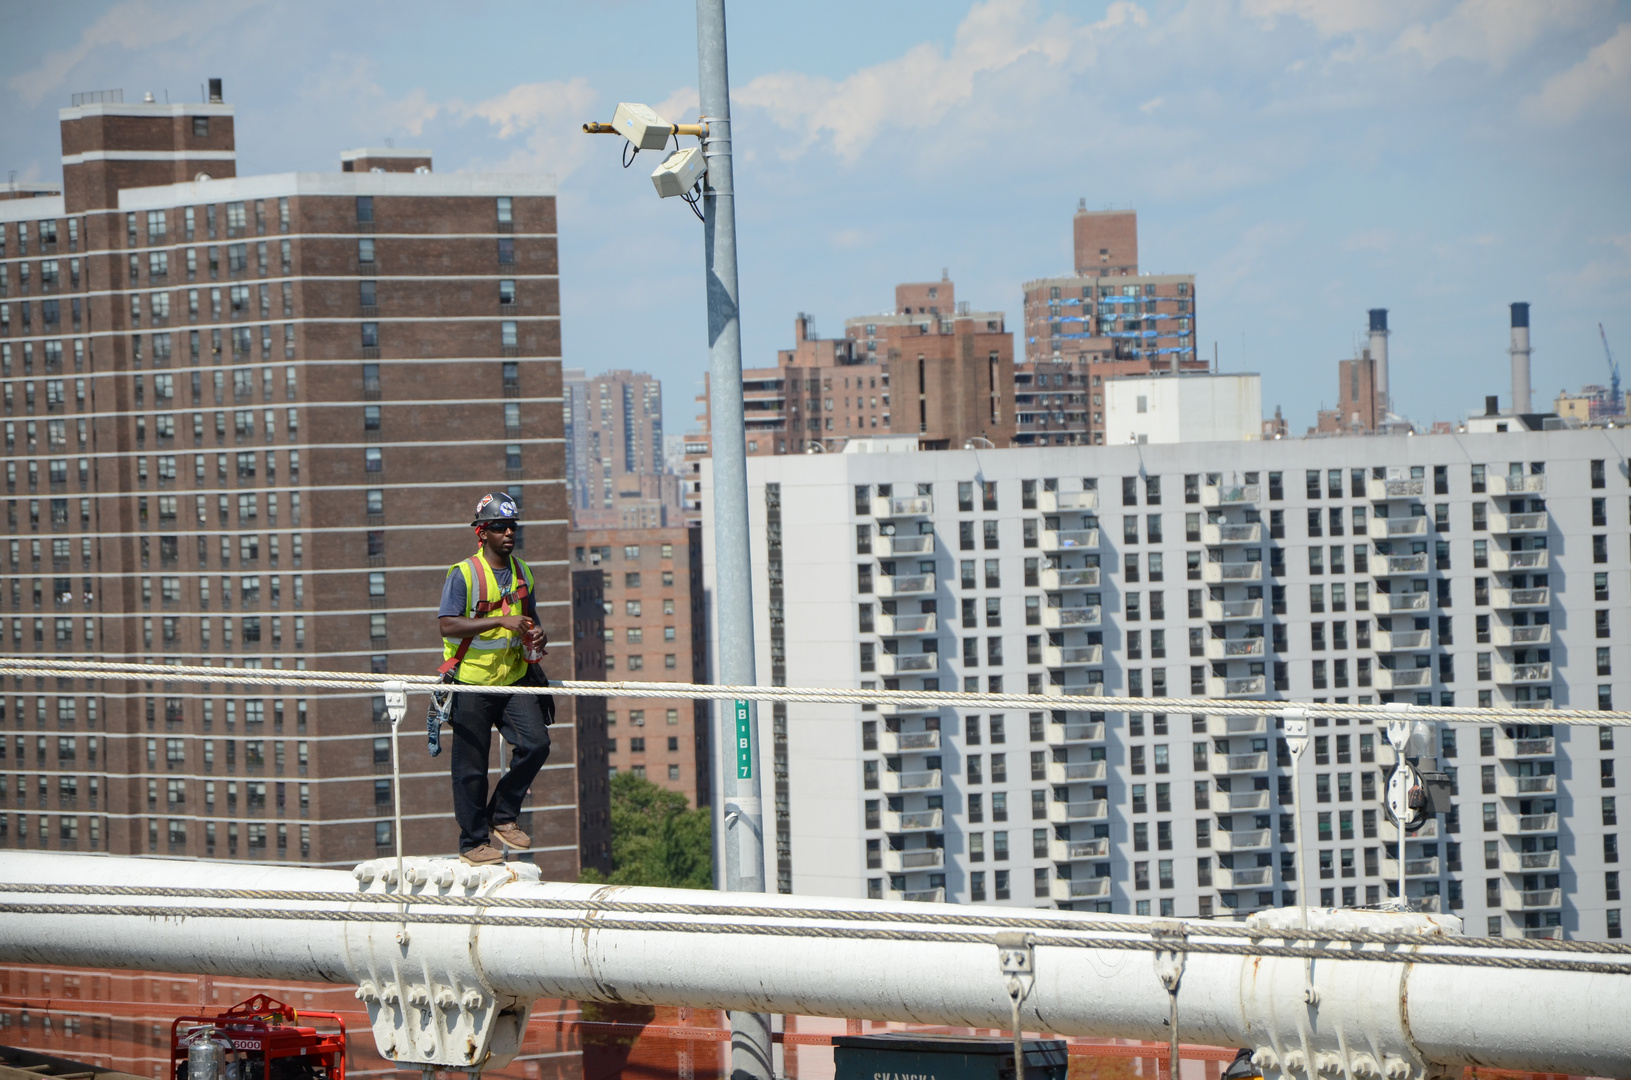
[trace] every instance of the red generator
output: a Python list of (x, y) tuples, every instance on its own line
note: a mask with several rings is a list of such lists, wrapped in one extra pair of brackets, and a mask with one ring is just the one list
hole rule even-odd
[[(309, 1011), (298, 1017), (294, 1007), (258, 994), (213, 1016), (183, 1016), (173, 1020), (171, 1042), (172, 1080), (344, 1080), (346, 1040), (344, 1022), (337, 1013)], [(299, 1026), (299, 1019), (320, 1018), (334, 1022), (339, 1032), (319, 1032), (313, 1027)]]

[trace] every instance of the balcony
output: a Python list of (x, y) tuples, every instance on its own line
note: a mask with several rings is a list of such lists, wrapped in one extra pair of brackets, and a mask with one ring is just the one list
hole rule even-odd
[(1100, 585), (1100, 571), (1098, 567), (1068, 570), (1048, 568), (1040, 572), (1040, 583), (1042, 588), (1049, 591), (1059, 591), (1075, 589), (1097, 589)]
[(1260, 542), (1262, 533), (1261, 524), (1256, 522), (1236, 524), (1203, 524), (1201, 532), (1202, 543), (1207, 546), (1220, 546), (1228, 544), (1255, 544)]
[(1053, 784), (1062, 784), (1100, 782), (1106, 778), (1106, 761), (1071, 762), (1067, 763), (1054, 761), (1047, 762), (1047, 780)]
[(1101, 899), (1110, 896), (1110, 878), (1093, 877), (1081, 880), (1054, 879), (1051, 883), (1051, 898), (1057, 901), (1068, 901), (1088, 899)]
[(1230, 868), (1220, 867), (1214, 871), (1214, 884), (1217, 888), (1228, 891), (1251, 888), (1270, 888), (1273, 883), (1273, 867)]
[(885, 890), (885, 898), (892, 901), (935, 903), (945, 903), (945, 890), (943, 886), (931, 889), (919, 890)]
[(883, 851), (883, 868), (888, 872), (896, 874), (939, 870), (944, 868), (944, 852), (942, 848), (924, 848), (904, 851), (887, 850)]
[(1259, 675), (1233, 678), (1220, 678), (1209, 676), (1206, 681), (1208, 698), (1262, 697), (1266, 690), (1266, 677)]
[(1105, 726), (1101, 721), (1092, 723), (1070, 724), (1048, 723), (1044, 729), (1046, 744), (1050, 746), (1066, 746), (1079, 743), (1102, 742), (1105, 738)]
[(1203, 485), (1200, 491), (1201, 505), (1210, 508), (1253, 505), (1260, 501), (1260, 486), (1255, 484), (1221, 486)]
[(933, 594), (936, 587), (935, 574), (926, 574), (885, 576), (879, 578), (876, 584), (877, 596), (884, 597), (920, 596)]
[(1041, 610), (1042, 626), (1046, 629), (1063, 629), (1093, 627), (1099, 626), (1101, 621), (1101, 608), (1096, 605), (1076, 607), (1046, 607)]
[(1273, 843), (1273, 832), (1269, 829), (1227, 831), (1215, 833), (1212, 839), (1214, 850), (1225, 852), (1254, 851), (1269, 849)]
[(1371, 558), (1370, 565), (1372, 576), (1376, 577), (1424, 574), (1428, 572), (1428, 556), (1424, 553), (1405, 555), (1376, 555)]
[(1043, 647), (1043, 663), (1050, 668), (1058, 668), (1076, 666), (1089, 666), (1102, 664), (1103, 645), (1071, 646), (1055, 646), (1049, 645)]
[(1542, 814), (1514, 815), (1501, 812), (1499, 816), (1499, 826), (1502, 833), (1523, 835), (1554, 833), (1558, 831), (1558, 814), (1554, 812)]
[(1264, 716), (1235, 716), (1207, 715), (1208, 734), (1218, 737), (1265, 735), (1268, 729), (1268, 718)]
[(1499, 860), (1503, 872), (1515, 874), (1549, 872), (1557, 872), (1560, 868), (1560, 853), (1556, 850), (1525, 853), (1521, 852), (1503, 851)]
[(1509, 701), (1505, 702), (1506, 707), (1523, 710), (1550, 710), (1556, 707), (1555, 701), (1549, 698), (1527, 701)]
[(1430, 610), (1430, 595), (1424, 591), (1407, 593), (1378, 593), (1373, 596), (1371, 602), (1372, 611), (1377, 614), (1419, 613)]
[(881, 824), (884, 832), (899, 833), (940, 830), (943, 826), (943, 810), (939, 809), (907, 812), (883, 811)]
[[(1419, 830), (1405, 832), (1405, 839), (1425, 841), (1440, 839), (1439, 820), (1436, 816), (1425, 821)], [(1380, 822), (1380, 838), (1385, 841), (1397, 843), (1399, 836), (1397, 823), (1388, 818), (1384, 813)]]
[(1038, 509), (1043, 513), (1093, 512), (1098, 509), (1098, 491), (1055, 492), (1043, 491), (1038, 494)]
[(942, 770), (925, 770), (913, 772), (884, 772), (880, 779), (882, 791), (887, 794), (934, 791), (942, 787)]
[[(1437, 856), (1428, 858), (1406, 859), (1404, 865), (1404, 874), (1407, 879), (1422, 878), (1437, 878), (1440, 872), (1440, 860)], [(1381, 875), (1384, 880), (1396, 882), (1399, 877), (1399, 864), (1397, 860), (1385, 857), (1381, 863)]]
[(901, 733), (885, 731), (879, 733), (879, 748), (882, 753), (891, 754), (919, 753), (937, 751), (941, 748), (941, 732), (937, 730)]
[(921, 635), (934, 635), (937, 631), (937, 616), (933, 613), (922, 614), (902, 615), (880, 614), (877, 618), (877, 632), (880, 636), (889, 637)]
[(1048, 807), (1048, 820), (1055, 824), (1107, 821), (1109, 816), (1107, 800), (1088, 800), (1077, 802), (1049, 802)]
[(1557, 789), (1556, 774), (1532, 775), (1517, 775), (1498, 773), (1496, 777), (1496, 791), (1498, 795), (1508, 798), (1521, 798), (1555, 796)]
[(1380, 690), (1391, 690), (1429, 687), (1432, 682), (1432, 668), (1411, 668), (1409, 669), (1379, 669), (1374, 672), (1374, 686)]
[(880, 715), (886, 717), (897, 718), (927, 713), (936, 713), (939, 709), (935, 706), (919, 704), (905, 704), (894, 702), (880, 702), (877, 709)]
[(1109, 856), (1109, 838), (1100, 838), (1085, 840), (1062, 840), (1054, 838), (1049, 841), (1050, 858), (1055, 862), (1067, 862), (1092, 859), (1103, 859)]
[(927, 556), (935, 553), (935, 538), (933, 534), (905, 535), (881, 536), (874, 539), (874, 550), (876, 555), (881, 558), (908, 556)]
[(1552, 678), (1552, 665), (1548, 663), (1535, 663), (1507, 664), (1498, 655), (1493, 662), (1493, 678), (1497, 684), (1526, 684), (1549, 683)]
[(927, 517), (933, 514), (933, 501), (931, 496), (891, 497), (879, 496), (872, 499), (872, 512), (876, 518), (887, 518)]
[(1079, 550), (1096, 550), (1099, 546), (1099, 530), (1095, 528), (1072, 530), (1043, 530), (1040, 537), (1040, 550), (1049, 553)]
[(1270, 810), (1270, 792), (1265, 789), (1242, 792), (1223, 792), (1214, 790), (1210, 794), (1211, 809), (1214, 813), (1225, 814)]
[(1547, 624), (1536, 626), (1513, 626), (1497, 623), (1491, 626), (1491, 642), (1497, 646), (1505, 647), (1549, 645), (1552, 639), (1551, 626)]
[(1490, 533), (1508, 535), (1541, 534), (1548, 532), (1549, 520), (1547, 512), (1507, 513), (1491, 509), (1486, 517)]
[(1549, 588), (1534, 588), (1514, 589), (1502, 587), (1492, 588), (1490, 594), (1491, 606), (1498, 610), (1529, 609), (1545, 608), (1549, 606)]
[(1411, 631), (1378, 631), (1373, 636), (1373, 647), (1377, 653), (1412, 651), (1427, 651), (1432, 649), (1431, 633), (1427, 630), (1415, 630)]
[(1555, 739), (1551, 737), (1518, 739), (1498, 739), (1496, 743), (1496, 757), (1501, 760), (1528, 760), (1553, 756), (1555, 752)]
[(1529, 911), (1561, 908), (1562, 889), (1546, 889), (1527, 891), (1518, 891), (1502, 889), (1503, 908), (1509, 911)]
[(1203, 615), (1207, 622), (1221, 622), (1255, 620), (1262, 620), (1263, 600), (1259, 598), (1245, 600), (1217, 601), (1208, 599), (1203, 602)]
[(1489, 569), (1498, 572), (1519, 572), (1542, 571), (1549, 569), (1549, 549), (1510, 551), (1496, 548), (1488, 552), (1489, 562)]
[(1051, 683), (1043, 685), (1043, 696), (1051, 698), (1080, 697), (1096, 697), (1103, 696), (1105, 692), (1103, 682), (1098, 682), (1063, 685)]
[(1425, 479), (1378, 479), (1372, 478), (1367, 480), (1367, 497), (1374, 502), (1422, 498), (1425, 492)]
[(1558, 926), (1539, 928), (1529, 928), (1524, 930), (1523, 935), (1524, 939), (1540, 939), (1563, 940), (1563, 928)]
[(1486, 479), (1486, 489), (1488, 494), (1494, 497), (1503, 497), (1519, 495), (1544, 495), (1546, 491), (1546, 474), (1531, 474), (1529, 475), (1489, 475)]
[(917, 673), (932, 673), (938, 669), (938, 653), (924, 653), (904, 655), (892, 655), (887, 653), (876, 656), (876, 669), (879, 674), (886, 676)]
[(1230, 584), (1250, 582), (1260, 582), (1263, 578), (1261, 562), (1208, 562), (1202, 565), (1203, 581), (1209, 584)]
[(1236, 774), (1266, 772), (1269, 767), (1269, 755), (1265, 752), (1242, 754), (1212, 754), (1212, 772), (1216, 774)]
[(1265, 639), (1260, 637), (1230, 639), (1209, 638), (1205, 645), (1205, 653), (1208, 659), (1216, 660), (1262, 658), (1265, 654)]
[(1429, 534), (1429, 523), (1426, 515), (1413, 515), (1406, 517), (1387, 518), (1371, 517), (1367, 526), (1369, 537), (1374, 540), (1390, 540), (1425, 537)]

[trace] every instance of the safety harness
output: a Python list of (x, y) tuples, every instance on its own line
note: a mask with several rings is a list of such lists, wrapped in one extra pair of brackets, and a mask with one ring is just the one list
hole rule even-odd
[[(514, 603), (523, 603), (529, 594), (526, 578), (516, 565), (513, 556), (508, 558), (509, 567), (512, 577), (512, 589), (494, 599), (487, 599), (487, 576), (481, 563), (481, 553), (479, 551), (466, 561), (470, 566), (472, 582), (477, 590), (477, 600), (469, 606), (470, 617), (480, 617)], [(456, 669), (468, 651), (476, 635), (471, 635), (462, 639), (454, 655), (443, 662), (437, 670), (444, 677)]]

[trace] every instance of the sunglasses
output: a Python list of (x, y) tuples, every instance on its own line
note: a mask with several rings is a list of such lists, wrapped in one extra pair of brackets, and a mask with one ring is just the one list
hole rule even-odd
[(513, 522), (494, 522), (483, 526), (483, 531), (496, 532), (513, 532), (518, 530), (519, 526)]

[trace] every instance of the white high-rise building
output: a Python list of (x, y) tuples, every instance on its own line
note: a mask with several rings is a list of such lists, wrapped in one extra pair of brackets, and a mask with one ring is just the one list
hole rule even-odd
[[(1302, 701), (1515, 706), (1533, 710), (1533, 723), (1445, 724), (1438, 761), (1453, 776), (1452, 811), (1405, 838), (1404, 869), (1412, 902), (1464, 916), (1470, 933), (1619, 936), (1617, 781), (1631, 763), (1631, 737), (1605, 728), (1546, 725), (1548, 707), (1609, 708), (1630, 702), (1627, 432), (1591, 431), (770, 457), (749, 460), (759, 679), (781, 685), (999, 690), (1037, 695), (1034, 710), (964, 712), (811, 704), (761, 710), (768, 867), (783, 890), (1188, 916), (1247, 911), (1299, 901), (1294, 836), (1304, 836), (1310, 903), (1358, 906), (1386, 901), (1398, 886), (1398, 838), (1382, 803), (1391, 755), (1381, 728), (1357, 719), (1316, 722), (1299, 778), (1272, 720), (1100, 711), (1095, 695), (1231, 697)], [(705, 580), (717, 580), (709, 529)]]

